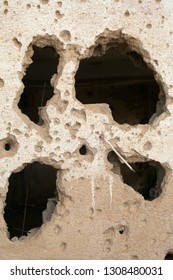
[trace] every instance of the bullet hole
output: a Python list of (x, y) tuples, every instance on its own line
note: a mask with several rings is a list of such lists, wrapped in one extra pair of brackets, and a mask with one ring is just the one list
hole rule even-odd
[(21, 49), (22, 45), (22, 43), (15, 37), (14, 39), (13, 37), (13, 42), (16, 47), (20, 49)]
[(146, 150), (151, 150), (153, 146), (151, 142), (149, 141), (148, 141), (144, 144), (143, 149)]
[(62, 2), (58, 1), (60, 2), (57, 2), (58, 7), (61, 8), (62, 6)]
[(62, 251), (65, 251), (67, 248), (67, 243), (63, 242), (64, 243), (61, 243), (60, 247)]
[(3, 79), (0, 78), (0, 88), (4, 86), (4, 82)]
[(131, 258), (133, 260), (139, 260), (139, 257), (136, 255), (132, 255)]
[(107, 158), (109, 162), (113, 165), (112, 171), (120, 176), (124, 183), (128, 185), (143, 196), (145, 200), (147, 200), (151, 201), (159, 197), (162, 192), (162, 184), (164, 180), (165, 174), (165, 170), (161, 165), (159, 162), (152, 161), (144, 162), (128, 162), (135, 172), (131, 171), (124, 162), (122, 164), (116, 154), (112, 151), (110, 153), (109, 151)]
[(129, 11), (128, 10), (123, 14), (127, 17), (131, 16), (130, 15)]
[(49, 2), (49, 0), (41, 0), (39, 1), (43, 4), (48, 4)]
[[(75, 85), (76, 93), (76, 97), (82, 104), (91, 104), (108, 103), (113, 119), (120, 124), (124, 124), (126, 123), (131, 125), (152, 123), (155, 117), (162, 113), (164, 109), (165, 100), (165, 96), (161, 87), (155, 79), (154, 72), (149, 68), (141, 54), (132, 48), (130, 44), (124, 40), (113, 40), (109, 42), (104, 36), (101, 39), (97, 41), (95, 49), (91, 52), (91, 56), (85, 59), (81, 60), (76, 76), (76, 81)], [(126, 11), (126, 16), (130, 15)]]
[(86, 155), (87, 153), (87, 149), (85, 145), (84, 145), (79, 149), (79, 153), (82, 155)]
[(152, 27), (152, 25), (150, 24), (148, 24), (145, 26), (149, 29), (153, 28)]
[(173, 260), (173, 253), (167, 253), (165, 257), (165, 260)]
[(71, 35), (69, 31), (68, 30), (64, 30), (60, 32), (60, 37), (66, 42), (71, 40)]
[(54, 90), (50, 83), (52, 76), (57, 72), (57, 68), (59, 61), (59, 56), (57, 52), (54, 48), (50, 46), (42, 47), (38, 47), (34, 45), (33, 48), (34, 53), (32, 57), (33, 63), (31, 63), (26, 70), (26, 74), (22, 80), (25, 87), (20, 99), (18, 105), (23, 114), (27, 115), (31, 121), (39, 125), (43, 125), (43, 121), (40, 113), (42, 108), (46, 105), (47, 101), (51, 99), (54, 93), (53, 92)]
[(10, 238), (17, 237), (26, 236), (35, 231), (44, 223), (48, 222), (51, 218), (57, 204), (58, 200), (58, 195), (56, 186), (57, 174), (57, 170), (51, 166), (39, 163), (40, 162), (34, 162), (31, 164), (26, 165), (22, 171), (16, 173), (12, 173), (9, 179), (9, 185), (5, 203), (6, 203), (4, 210), (4, 218), (6, 222)]
[(10, 143), (6, 143), (4, 146), (4, 148), (6, 151), (10, 151), (11, 149), (11, 144)]
[(118, 227), (118, 231), (120, 235), (124, 235), (123, 234), (128, 232), (128, 227), (124, 225), (120, 224)]
[(8, 137), (0, 140), (0, 155), (4, 157), (9, 157), (15, 154), (16, 154), (19, 145), (15, 137), (13, 136), (15, 135), (8, 135)]
[(55, 14), (57, 18), (57, 19), (61, 19), (64, 15), (62, 14), (57, 10), (55, 13)]

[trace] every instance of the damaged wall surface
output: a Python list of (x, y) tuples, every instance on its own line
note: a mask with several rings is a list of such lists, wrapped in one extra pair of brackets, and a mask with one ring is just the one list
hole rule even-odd
[(51, 0), (1, 1), (0, 10), (1, 15), (0, 62), (0, 222), (0, 259), (164, 259), (173, 255), (173, 144), (173, 32), (173, 23), (169, 9), (162, 0), (135, 0), (131, 1), (115, 0), (63, 0), (59, 1)]

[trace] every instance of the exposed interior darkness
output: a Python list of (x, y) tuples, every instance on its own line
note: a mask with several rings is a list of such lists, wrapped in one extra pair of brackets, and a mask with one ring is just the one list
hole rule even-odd
[(165, 256), (165, 260), (173, 260), (173, 253), (169, 253)]
[(81, 60), (76, 76), (76, 97), (82, 104), (88, 104), (107, 103), (111, 110), (113, 119), (120, 124), (127, 123), (131, 125), (140, 124), (145, 124), (149, 123), (150, 119), (157, 110), (157, 103), (160, 104), (159, 115), (163, 110), (164, 96), (157, 83), (152, 72), (144, 61), (141, 55), (129, 48), (128, 43), (122, 42), (115, 42), (105, 45), (107, 46), (99, 44), (95, 49), (92, 56), (89, 58)]
[(4, 148), (6, 151), (10, 151), (11, 149), (11, 144), (10, 143), (6, 143), (4, 146)]
[(79, 153), (82, 155), (86, 155), (87, 153), (87, 149), (85, 145), (81, 146), (81, 148), (79, 149)]
[(131, 166), (135, 171), (136, 172), (131, 171), (127, 166), (125, 163), (121, 163), (118, 158), (114, 151), (110, 151), (112, 152), (109, 152), (107, 158), (109, 162), (113, 165), (112, 171), (115, 173), (120, 175), (124, 183), (128, 185), (143, 196), (145, 200), (149, 200), (151, 201), (157, 198), (161, 194), (162, 190), (162, 183), (164, 179), (165, 174), (165, 170), (161, 165), (159, 162), (152, 161), (142, 162), (128, 162)]
[(52, 76), (57, 72), (57, 68), (59, 60), (59, 56), (57, 52), (53, 47), (47, 46), (42, 48), (35, 46), (33, 46), (34, 53), (32, 57), (33, 63), (29, 65), (26, 70), (26, 74), (22, 80), (25, 87), (20, 99), (18, 105), (21, 110), (23, 114), (27, 115), (30, 119), (30, 120), (39, 125), (43, 125), (43, 121), (39, 114), (39, 109), (44, 106), (45, 106), (47, 101), (53, 96), (53, 88), (50, 83)]
[(57, 170), (51, 166), (36, 162), (27, 165), (22, 171), (16, 173), (12, 173), (9, 179), (9, 186), (6, 198), (6, 205), (4, 211), (4, 218), (6, 222), (10, 236), (10, 238), (15, 236), (19, 238), (24, 235), (29, 235), (31, 229), (39, 228), (45, 222), (49, 221), (54, 211), (56, 205), (58, 201), (58, 195), (56, 186), (57, 176)]

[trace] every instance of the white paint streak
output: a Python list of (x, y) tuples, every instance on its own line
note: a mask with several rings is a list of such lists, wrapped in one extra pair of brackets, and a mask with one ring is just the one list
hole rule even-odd
[(111, 176), (109, 176), (109, 185), (110, 199), (110, 204), (112, 204), (112, 191), (113, 181), (113, 177)]
[(91, 181), (91, 187), (92, 201), (92, 206), (95, 212), (95, 187), (94, 180), (94, 176), (93, 174)]

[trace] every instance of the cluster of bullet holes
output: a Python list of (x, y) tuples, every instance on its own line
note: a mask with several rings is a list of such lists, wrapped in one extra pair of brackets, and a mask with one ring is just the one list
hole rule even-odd
[(156, 81), (152, 70), (148, 68), (141, 55), (129, 47), (127, 42), (116, 42), (108, 44), (106, 48), (105, 45), (98, 44), (95, 49), (92, 56), (89, 58), (81, 60), (76, 76), (76, 82), (75, 86), (76, 92), (76, 97), (82, 104), (88, 104), (107, 103), (111, 111), (113, 119), (120, 124), (124, 124), (126, 123), (131, 125), (142, 124), (146, 124), (152, 122), (156, 115), (163, 113), (163, 106), (165, 103), (165, 97), (162, 90)]
[(173, 260), (173, 253), (167, 253), (165, 257), (165, 260)]
[(54, 90), (50, 83), (52, 76), (57, 73), (57, 69), (59, 61), (59, 56), (55, 48), (48, 46), (41, 48), (34, 45), (33, 48), (34, 53), (32, 57), (33, 63), (29, 65), (26, 71), (26, 75), (24, 77), (22, 81), (24, 84), (24, 91), (21, 96), (18, 106), (22, 112), (24, 114), (28, 116), (30, 120), (38, 125), (42, 125), (43, 123), (40, 113), (41, 108), (46, 105), (47, 101), (51, 99), (54, 93), (53, 92)]
[(108, 154), (107, 158), (109, 162), (113, 165), (112, 171), (117, 174), (120, 175), (124, 183), (128, 185), (143, 196), (145, 200), (147, 200), (151, 201), (159, 197), (162, 192), (162, 183), (164, 179), (165, 175), (165, 169), (163, 168), (159, 162), (153, 161), (137, 162), (129, 163), (133, 170), (133, 171), (129, 169), (127, 165), (125, 163), (121, 163), (114, 151), (110, 151)]
[(9, 185), (5, 203), (6, 203), (4, 210), (4, 218), (6, 222), (8, 229), (10, 239), (15, 237), (20, 238), (33, 234), (40, 228), (42, 224), (48, 222), (51, 218), (59, 199), (57, 190), (56, 186), (57, 176), (57, 170), (51, 166), (39, 163), (40, 162), (33, 162), (33, 163), (26, 165), (22, 171), (16, 173), (12, 173), (9, 179)]

